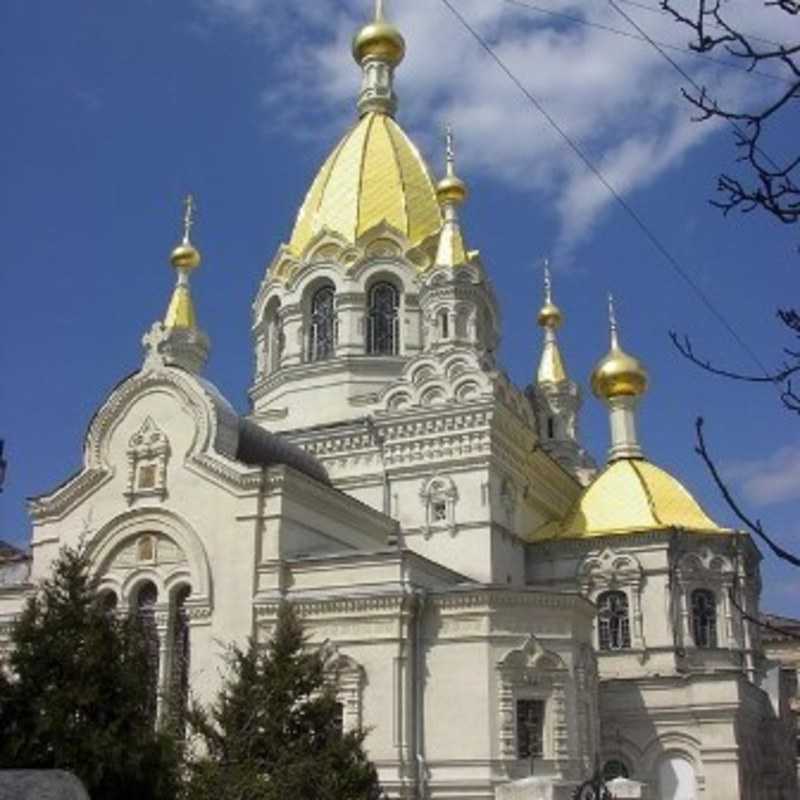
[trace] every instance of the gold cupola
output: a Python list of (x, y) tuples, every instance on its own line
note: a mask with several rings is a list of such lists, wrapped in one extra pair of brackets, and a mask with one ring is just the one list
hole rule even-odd
[(302, 258), (310, 244), (324, 230), (354, 245), (363, 234), (382, 223), (394, 228), (406, 239), (410, 248), (417, 247), (440, 231), (442, 218), (435, 185), (427, 165), (416, 147), (394, 118), (397, 102), (393, 86), (394, 67), (400, 62), (405, 45), (397, 28), (386, 21), (382, 2), (377, 2), (374, 21), (363, 28), (354, 38), (353, 51), (364, 75), (357, 105), (360, 119), (333, 150), (317, 174), (299, 211), (288, 248), (295, 257)]
[(436, 185), (436, 193), (439, 204), (443, 207), (450, 205), (457, 207), (463, 205), (468, 196), (468, 189), (466, 183), (455, 174), (455, 148), (452, 128), (449, 124), (446, 129), (446, 174)]
[(548, 263), (545, 259), (544, 274), (544, 303), (537, 316), (537, 323), (544, 331), (544, 344), (536, 378), (537, 385), (559, 384), (568, 380), (562, 356), (556, 338), (555, 332), (563, 322), (563, 315), (558, 306), (553, 302), (552, 289), (552, 282)]
[(201, 256), (199, 250), (191, 243), (191, 231), (194, 221), (194, 200), (191, 194), (186, 197), (183, 224), (183, 236), (181, 241), (173, 250), (170, 257), (171, 263), (178, 273), (177, 281), (164, 320), (164, 326), (168, 329), (196, 329), (196, 315), (189, 287), (189, 274), (201, 264)]
[(596, 397), (606, 400), (617, 397), (638, 397), (645, 393), (648, 383), (648, 373), (639, 360), (625, 352), (620, 346), (618, 328), (614, 306), (613, 296), (609, 295), (609, 315), (611, 346), (609, 352), (598, 362), (591, 376), (591, 386)]
[(458, 217), (457, 208), (465, 202), (468, 194), (467, 186), (455, 173), (455, 155), (454, 138), (452, 128), (448, 125), (446, 131), (446, 166), (445, 177), (438, 182), (436, 188), (437, 200), (441, 207), (444, 220), (440, 231), (434, 263), (435, 267), (445, 267), (454, 268), (468, 263), (469, 257)]
[(376, 0), (375, 19), (359, 30), (353, 39), (352, 48), (353, 55), (357, 63), (361, 66), (369, 58), (385, 62), (395, 67), (402, 61), (405, 54), (405, 40), (397, 27), (385, 20), (383, 10), (383, 0)]

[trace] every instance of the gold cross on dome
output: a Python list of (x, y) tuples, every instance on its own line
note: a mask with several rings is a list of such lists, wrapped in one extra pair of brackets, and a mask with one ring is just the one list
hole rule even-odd
[(190, 192), (185, 198), (184, 207), (184, 217), (183, 222), (184, 226), (183, 233), (183, 239), (184, 243), (188, 243), (190, 239), (191, 230), (193, 226), (194, 222), (195, 204), (193, 196)]

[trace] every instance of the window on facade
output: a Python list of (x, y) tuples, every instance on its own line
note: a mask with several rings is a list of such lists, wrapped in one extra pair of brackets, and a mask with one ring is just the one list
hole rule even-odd
[(399, 299), (397, 290), (392, 284), (385, 282), (377, 283), (370, 291), (369, 296), (368, 329), (367, 334), (367, 350), (368, 354), (395, 355), (399, 352), (399, 319), (398, 315)]
[(331, 286), (325, 286), (315, 292), (311, 300), (309, 337), (308, 346), (308, 356), (310, 361), (322, 360), (333, 357), (335, 352), (336, 328), (335, 297), (335, 289)]
[(182, 735), (184, 731), (189, 691), (190, 644), (189, 631), (189, 623), (186, 602), (190, 594), (190, 589), (187, 585), (179, 589), (175, 594), (171, 618), (171, 640), (170, 709), (174, 722), (177, 734)]
[(604, 764), (602, 774), (603, 779), (608, 782), (618, 778), (629, 778), (629, 772), (624, 762), (618, 759), (611, 759)]
[(335, 711), (333, 723), (336, 730), (341, 736), (344, 732), (344, 704), (341, 702), (336, 702), (335, 707)]
[(156, 476), (157, 464), (143, 464), (139, 467), (138, 482), (139, 488), (144, 489), (154, 488), (156, 484)]
[(110, 590), (102, 591), (101, 600), (102, 606), (105, 612), (110, 615), (116, 611), (118, 600), (116, 593)]
[(440, 330), (442, 339), (446, 339), (449, 338), (449, 315), (447, 310), (442, 310), (439, 314)]
[(155, 608), (158, 598), (158, 592), (156, 586), (148, 580), (140, 586), (136, 596), (136, 613), (145, 639), (148, 664), (149, 702), (147, 712), (151, 719), (156, 720), (159, 666), (159, 638), (155, 616)]
[(431, 505), (431, 522), (443, 522), (447, 521), (447, 504), (445, 500), (434, 500)]
[(630, 632), (630, 627), (627, 595), (621, 591), (609, 591), (601, 594), (597, 599), (598, 609), (598, 641), (600, 650), (608, 651), (625, 649), (631, 647)]
[(716, 599), (714, 593), (706, 589), (697, 589), (691, 593), (691, 610), (692, 634), (696, 646), (700, 648), (717, 648)]
[(535, 699), (521, 699), (516, 702), (517, 742), (517, 758), (543, 758), (544, 746), (544, 710), (545, 704), (543, 700)]
[(555, 436), (555, 422), (553, 417), (547, 417), (547, 437), (552, 440)]
[(155, 553), (155, 544), (153, 536), (149, 534), (145, 534), (138, 539), (137, 544), (137, 559), (140, 561), (150, 561), (154, 559)]

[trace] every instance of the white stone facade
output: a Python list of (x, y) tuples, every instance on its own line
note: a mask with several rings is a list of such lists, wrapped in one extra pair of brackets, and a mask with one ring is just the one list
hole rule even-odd
[[(458, 224), (451, 161), (446, 213), (440, 233), (416, 242), (383, 221), (350, 239), (323, 226), (300, 253), (280, 247), (253, 302), (254, 373), (251, 414), (243, 419), (200, 373), (210, 342), (197, 328), (171, 329), (158, 322), (146, 337), (144, 367), (117, 387), (91, 420), (80, 473), (32, 503), (32, 581), (46, 575), (61, 546), (85, 542), (110, 600), (122, 611), (148, 607), (157, 640), (159, 709), (174, 691), (178, 647), (190, 650), (188, 682), (195, 697), (208, 702), (219, 687), (226, 643), (268, 638), (280, 600), (292, 600), (339, 679), (343, 724), (369, 728), (367, 747), (389, 797), (440, 800), (491, 800), (496, 797), (565, 797), (600, 764), (626, 779), (619, 786), (654, 800), (785, 800), (796, 797), (790, 715), (769, 699), (758, 628), (759, 554), (746, 536), (729, 531), (707, 535), (670, 526), (540, 542), (532, 533), (566, 518), (596, 474), (578, 439), (579, 389), (568, 377), (519, 389), (496, 362), (502, 323), (491, 283), (477, 252), (465, 251)], [(393, 110), (392, 75), (376, 58), (367, 59), (367, 114)], [(0, 581), (0, 647), (30, 585), (27, 574)], [(637, 447), (632, 400), (616, 417), (615, 437)], [(373, 99), (375, 75), (381, 78), (381, 101)], [(611, 495), (609, 507), (631, 498)]]

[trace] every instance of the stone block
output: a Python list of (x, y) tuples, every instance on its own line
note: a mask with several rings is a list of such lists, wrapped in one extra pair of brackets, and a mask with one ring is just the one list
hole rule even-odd
[(69, 772), (58, 770), (0, 770), (0, 800), (90, 800), (87, 792), (79, 779)]

